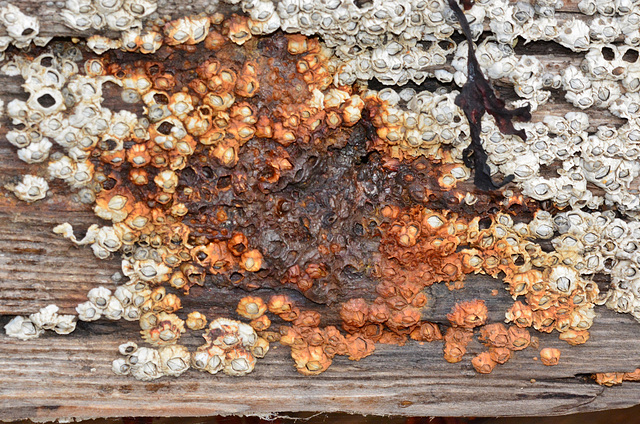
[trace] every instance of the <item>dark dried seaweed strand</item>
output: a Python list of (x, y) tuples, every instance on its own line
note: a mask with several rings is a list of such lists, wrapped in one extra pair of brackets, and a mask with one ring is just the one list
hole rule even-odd
[(526, 134), (524, 130), (516, 130), (513, 125), (512, 119), (527, 121), (531, 119), (530, 109), (529, 105), (512, 110), (505, 109), (505, 102), (497, 98), (491, 86), (484, 76), (475, 55), (469, 24), (463, 12), (455, 0), (448, 0), (450, 7), (457, 17), (468, 43), (468, 72), (467, 81), (454, 101), (464, 112), (469, 122), (471, 137), (471, 143), (463, 152), (463, 159), (466, 166), (475, 169), (474, 183), (480, 190), (493, 190), (499, 188), (513, 180), (513, 175), (507, 176), (501, 184), (495, 184), (491, 178), (490, 168), (487, 163), (488, 157), (482, 146), (480, 138), (481, 130), (481, 119), (486, 111), (494, 117), (501, 132), (508, 135), (516, 135), (526, 141)]

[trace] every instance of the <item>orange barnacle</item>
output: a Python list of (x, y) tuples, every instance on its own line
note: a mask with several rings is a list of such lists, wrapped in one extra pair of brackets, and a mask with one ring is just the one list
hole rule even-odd
[(508, 345), (509, 341), (509, 336), (507, 328), (501, 323), (496, 323), (483, 326), (480, 331), (480, 341), (484, 343), (489, 346), (498, 347), (504, 347)]
[(352, 298), (343, 304), (340, 312), (340, 316), (345, 324), (356, 327), (362, 327), (366, 324), (366, 320), (368, 315), (368, 306), (365, 300), (361, 298)]
[(471, 362), (475, 370), (479, 373), (483, 374), (487, 374), (491, 373), (497, 364), (491, 357), (490, 352), (483, 352), (473, 358)]
[(218, 50), (223, 47), (227, 40), (223, 35), (216, 31), (212, 30), (208, 34), (204, 41), (204, 47), (209, 50)]
[(184, 322), (174, 314), (163, 312), (156, 314), (149, 312), (141, 317), (140, 324), (142, 329), (141, 333), (144, 340), (149, 343), (155, 345), (163, 345), (176, 343), (181, 334), (185, 332), (184, 326)]
[(481, 272), (484, 260), (480, 251), (476, 249), (464, 249), (460, 251), (461, 255), (461, 259), (460, 262), (462, 266), (462, 272), (466, 274), (467, 273), (477, 273)]
[(262, 266), (262, 259), (263, 261), (262, 255), (257, 249), (253, 249), (245, 252), (241, 255), (240, 262), (240, 266), (244, 269), (249, 272), (256, 272), (260, 270)]
[(227, 35), (231, 41), (238, 45), (242, 45), (250, 39), (252, 38), (252, 34), (248, 25), (248, 18), (246, 17), (233, 14), (230, 18), (226, 19), (223, 24), (224, 25), (223, 34)]
[(279, 315), (283, 313), (289, 312), (293, 309), (293, 304), (291, 300), (285, 295), (273, 295), (269, 300), (268, 304), (268, 308), (269, 312)]
[(565, 341), (571, 345), (577, 345), (584, 344), (589, 339), (590, 335), (588, 330), (584, 330), (578, 331), (570, 329), (566, 331), (559, 334), (559, 339)]
[(248, 296), (241, 299), (237, 306), (236, 311), (239, 315), (245, 318), (254, 320), (259, 318), (264, 315), (267, 310), (267, 306), (264, 301), (260, 297), (252, 296)]
[(267, 315), (263, 315), (258, 318), (254, 319), (250, 322), (251, 327), (256, 331), (263, 331), (267, 330), (270, 326), (271, 325), (271, 321), (268, 317)]
[(553, 366), (558, 364), (560, 356), (560, 350), (555, 348), (545, 348), (540, 351), (540, 358), (542, 363), (547, 366)]
[(640, 381), (640, 368), (638, 368), (632, 372), (623, 374), (623, 380), (626, 381)]
[(295, 55), (305, 53), (308, 51), (309, 47), (308, 42), (308, 38), (301, 34), (287, 34), (286, 37), (288, 41), (287, 50), (290, 54)]
[(293, 321), (293, 325), (297, 327), (318, 327), (320, 323), (320, 315), (317, 311), (313, 311), (307, 310), (308, 311), (303, 311), (299, 313), (297, 318)]
[(248, 241), (245, 235), (241, 233), (234, 233), (231, 237), (227, 242), (227, 247), (232, 254), (236, 256), (241, 256), (248, 248)]
[(325, 352), (328, 356), (332, 357), (336, 355), (347, 355), (348, 351), (346, 339), (335, 326), (329, 326), (324, 328), (323, 332), (326, 343), (324, 347)]
[(413, 340), (420, 341), (425, 341), (429, 342), (442, 339), (442, 335), (438, 326), (436, 323), (426, 322), (421, 322), (410, 334), (410, 336)]
[(254, 97), (258, 92), (260, 86), (257, 78), (251, 75), (241, 74), (238, 78), (235, 84), (235, 93), (239, 96), (249, 98)]
[(286, 327), (282, 326), (279, 330), (280, 334), (280, 343), (286, 346), (297, 347), (305, 347), (306, 343), (298, 330), (292, 327)]
[(519, 327), (530, 327), (533, 322), (533, 314), (531, 308), (527, 305), (517, 300), (510, 308), (505, 315), (507, 322), (512, 322)]
[(357, 335), (348, 335), (345, 341), (347, 348), (350, 361), (351, 360), (359, 361), (361, 359), (373, 353), (375, 349), (375, 344), (370, 340), (365, 337)]
[(369, 307), (368, 321), (375, 323), (382, 323), (386, 322), (389, 318), (389, 310), (386, 304), (382, 299), (378, 298)]
[(518, 327), (512, 326), (508, 328), (509, 342), (507, 346), (511, 350), (517, 351), (522, 350), (526, 348), (530, 345), (531, 341), (531, 337), (529, 332), (526, 329)]
[(593, 377), (597, 384), (609, 387), (621, 384), (624, 378), (625, 373), (612, 372), (614, 373), (596, 373)]
[(190, 313), (189, 312), (186, 322), (187, 327), (192, 330), (199, 330), (204, 329), (207, 323), (207, 320), (205, 315), (197, 311), (194, 311)]
[(483, 300), (475, 300), (466, 302), (457, 303), (454, 307), (451, 313), (446, 316), (453, 326), (471, 329), (478, 326), (482, 325), (486, 322), (488, 311), (486, 306)]
[(509, 277), (508, 275), (505, 279), (505, 282), (509, 284), (509, 291), (514, 298), (520, 295), (527, 294), (535, 286), (542, 282), (542, 273), (534, 268), (528, 271), (520, 273), (516, 273)]
[(550, 333), (555, 329), (556, 317), (555, 307), (550, 308), (542, 310), (538, 310), (533, 312), (533, 321), (532, 325), (538, 331)]
[(148, 184), (149, 180), (147, 171), (143, 169), (131, 169), (129, 173), (129, 179), (133, 184), (141, 186)]
[(460, 361), (466, 352), (466, 347), (473, 337), (473, 333), (465, 329), (457, 327), (449, 327), (444, 336), (445, 343), (444, 346), (444, 358), (447, 362), (456, 363)]
[(505, 347), (489, 347), (489, 353), (492, 360), (499, 364), (504, 364), (510, 359), (511, 355), (511, 350)]
[(391, 328), (395, 329), (400, 328), (407, 328), (412, 327), (420, 322), (421, 316), (420, 312), (417, 309), (410, 306), (407, 306), (401, 310), (392, 312), (390, 318), (387, 322), (387, 325)]
[(231, 168), (235, 166), (239, 160), (238, 155), (238, 149), (239, 147), (237, 141), (228, 139), (219, 143), (211, 150), (210, 155), (218, 160), (220, 164), (228, 168)]
[(325, 371), (331, 364), (332, 360), (323, 350), (321, 346), (308, 346), (304, 348), (292, 348), (291, 355), (294, 360), (297, 371), (304, 375), (316, 375)]
[(199, 77), (206, 81), (206, 80), (210, 79), (214, 76), (218, 75), (221, 69), (221, 65), (219, 61), (211, 58), (201, 63), (196, 70)]
[(256, 137), (269, 138), (273, 138), (273, 127), (272, 123), (269, 118), (265, 115), (261, 115), (258, 119), (256, 126)]

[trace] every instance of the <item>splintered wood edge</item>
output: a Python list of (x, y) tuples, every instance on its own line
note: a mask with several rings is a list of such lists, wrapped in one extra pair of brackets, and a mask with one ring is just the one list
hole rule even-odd
[[(558, 367), (547, 367), (532, 359), (539, 354), (532, 348), (516, 353), (516, 357), (487, 376), (475, 373), (469, 359), (483, 348), (475, 340), (461, 364), (448, 364), (442, 358), (442, 343), (409, 343), (404, 347), (377, 345), (375, 354), (356, 363), (339, 356), (327, 372), (315, 377), (304, 377), (295, 372), (286, 347), (275, 345), (250, 376), (237, 378), (191, 371), (177, 379), (167, 377), (151, 382), (142, 382), (112, 374), (110, 367), (117, 354), (117, 346), (125, 340), (139, 340), (137, 323), (102, 321), (80, 325), (76, 333), (68, 336), (49, 335), (37, 340), (23, 342), (0, 335), (0, 421), (27, 419), (38, 421), (136, 416), (262, 415), (287, 412), (345, 412), (371, 415), (434, 416), (526, 416), (556, 415), (628, 407), (637, 404), (640, 385), (631, 382), (612, 388), (599, 387), (587, 377), (594, 372), (631, 371), (640, 365), (628, 352), (640, 351), (640, 326), (631, 317), (600, 308), (587, 345), (570, 347), (555, 335), (532, 333), (539, 338), (541, 347), (558, 347), (563, 352)], [(88, 248), (77, 248), (51, 233), (52, 226), (67, 220), (82, 230), (98, 220), (89, 207), (72, 202), (61, 184), (52, 186), (53, 195), (33, 205), (16, 202), (10, 193), (0, 188), (0, 325), (4, 325), (12, 315), (32, 313), (51, 303), (59, 305), (64, 313), (71, 313), (75, 305), (85, 299), (88, 290), (101, 285), (112, 287), (111, 275), (120, 269), (119, 260), (99, 261)], [(499, 281), (467, 276), (466, 289), (453, 293), (434, 307), (433, 320), (441, 320), (454, 302), (476, 297), (486, 299), (493, 314), (501, 313), (511, 304)], [(0, 187), (17, 175), (34, 172), (34, 168), (17, 160), (14, 148), (4, 138), (8, 122), (3, 118), (0, 133)], [(57, 12), (43, 1), (24, 1), (19, 4), (26, 13), (31, 6), (42, 19), (40, 35), (76, 36), (60, 22)], [(547, 104), (533, 116), (536, 121), (548, 114), (563, 116), (572, 107), (561, 101)], [(19, 81), (1, 77), (0, 96), (6, 103), (20, 91)], [(580, 62), (581, 55), (539, 56), (548, 67)], [(592, 111), (591, 126), (623, 122), (600, 111)], [(560, 19), (570, 19), (577, 10), (577, 1), (569, 1), (560, 12)], [(162, 14), (187, 14), (174, 1), (158, 12)], [(181, 5), (192, 6), (188, 13), (203, 10), (205, 1), (192, 1)], [(447, 288), (433, 286), (431, 295), (446, 295)], [(497, 288), (501, 294), (493, 299), (486, 293)]]

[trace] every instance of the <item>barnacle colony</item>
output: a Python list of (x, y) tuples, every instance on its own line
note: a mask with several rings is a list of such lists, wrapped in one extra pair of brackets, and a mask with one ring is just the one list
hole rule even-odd
[[(339, 354), (358, 361), (374, 352), (376, 343), (443, 340), (444, 359), (459, 363), (475, 337), (487, 348), (469, 362), (480, 373), (488, 373), (537, 341), (527, 329), (557, 334), (571, 346), (587, 342), (597, 303), (639, 318), (637, 282), (638, 214), (640, 203), (634, 180), (638, 177), (638, 65), (637, 6), (621, 2), (616, 10), (602, 10), (601, 3), (580, 2), (593, 25), (574, 19), (557, 25), (554, 2), (518, 3), (481, 1), (463, 13), (454, 2), (374, 2), (358, 7), (351, 0), (326, 2), (243, 0), (237, 8), (165, 21), (139, 21), (155, 12), (155, 3), (128, 0), (123, 2), (68, 2), (65, 23), (76, 30), (108, 28), (122, 31), (119, 39), (96, 35), (76, 44), (57, 42), (47, 47), (11, 55), (1, 69), (4, 74), (22, 77), (27, 99), (7, 102), (6, 113), (12, 124), (6, 138), (34, 171), (5, 187), (30, 203), (45, 197), (49, 182), (61, 180), (108, 225), (94, 224), (81, 239), (64, 221), (52, 231), (79, 245), (89, 245), (99, 259), (119, 255), (126, 281), (116, 287), (94, 287), (76, 310), (78, 320), (138, 320), (146, 347), (124, 342), (112, 370), (144, 380), (180, 375), (189, 369), (247, 375), (275, 341), (290, 347), (296, 369), (307, 376), (324, 372)], [(483, 298), (458, 304), (438, 323), (426, 320), (430, 307), (425, 288), (442, 282), (453, 291), (464, 288), (464, 276), (473, 273), (500, 278), (514, 299), (502, 323), (490, 322)], [(584, 66), (547, 70), (535, 56), (515, 55), (512, 44), (516, 37), (556, 42), (584, 55)], [(17, 317), (6, 326), (7, 335), (24, 339), (38, 337), (47, 329), (66, 334), (74, 329), (75, 319), (51, 306), (27, 317)], [(237, 297), (237, 304), (221, 318), (193, 308), (192, 297), (206, 296), (206, 287)], [(542, 108), (560, 86), (576, 111), (513, 125), (511, 119)], [(589, 108), (606, 109), (627, 121), (620, 128), (604, 125), (589, 134)], [(486, 81), (499, 79), (512, 85), (519, 100), (507, 109)], [(105, 108), (103, 92), (111, 85), (119, 86), (119, 108)], [(443, 86), (430, 92), (420, 85), (428, 78), (461, 86), (461, 92)], [(197, 347), (181, 343), (186, 332), (203, 331), (204, 344)], [(546, 365), (562, 361), (555, 349), (543, 347), (540, 356)], [(611, 277), (611, 287), (601, 294), (592, 277), (603, 274)], [(481, 191), (497, 188), (498, 174), (515, 183), (503, 190)], [(370, 89), (366, 82), (372, 79), (395, 88)], [(557, 176), (549, 177), (541, 169), (557, 164)], [(606, 44), (624, 37), (625, 47)], [(456, 43), (458, 29), (468, 38)], [(482, 36), (485, 21), (492, 36)]]

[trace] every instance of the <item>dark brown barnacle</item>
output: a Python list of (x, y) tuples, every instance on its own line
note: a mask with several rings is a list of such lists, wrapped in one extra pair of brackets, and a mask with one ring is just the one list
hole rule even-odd
[(486, 111), (494, 117), (501, 132), (508, 135), (518, 135), (523, 141), (527, 138), (524, 130), (516, 130), (511, 120), (516, 119), (527, 121), (531, 119), (530, 109), (529, 105), (512, 110), (505, 109), (505, 102), (498, 98), (491, 86), (484, 76), (475, 55), (470, 27), (465, 15), (458, 5), (456, 0), (448, 0), (449, 5), (459, 22), (468, 44), (467, 73), (467, 81), (462, 88), (460, 94), (456, 97), (455, 102), (464, 112), (469, 122), (470, 129), (471, 143), (463, 152), (463, 158), (466, 166), (475, 169), (474, 181), (477, 187), (482, 190), (494, 190), (512, 181), (514, 177), (513, 175), (507, 176), (502, 183), (498, 184), (493, 182), (487, 161), (488, 157), (481, 143), (481, 120)]

